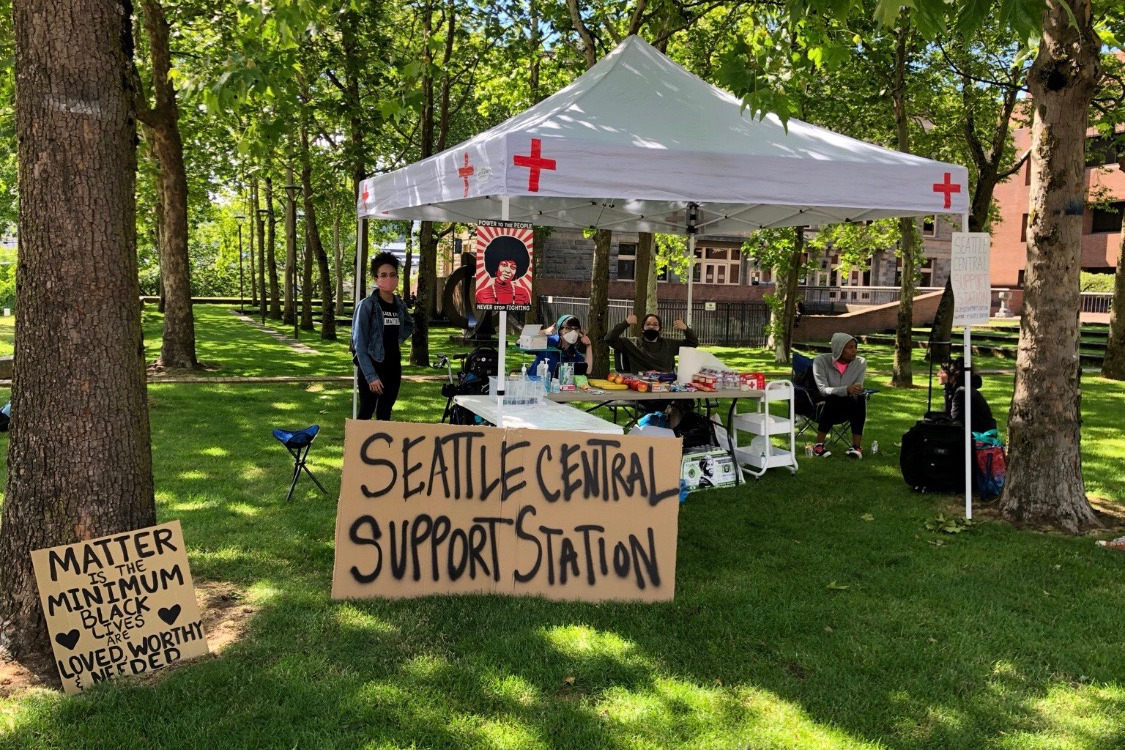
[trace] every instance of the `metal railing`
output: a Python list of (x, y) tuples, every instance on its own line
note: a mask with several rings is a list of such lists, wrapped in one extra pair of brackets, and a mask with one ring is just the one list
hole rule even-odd
[(1081, 303), (1080, 312), (1091, 313), (1109, 313), (1112, 307), (1113, 293), (1105, 293), (1083, 292), (1081, 295)]
[[(703, 345), (739, 345), (761, 347), (766, 345), (770, 313), (767, 305), (762, 302), (713, 302), (692, 301), (692, 328)], [(589, 300), (584, 298), (553, 296), (539, 299), (550, 314), (548, 319), (552, 322), (564, 314), (574, 315), (584, 322), (588, 321)], [(666, 335), (674, 339), (676, 335), (672, 328), (672, 321), (678, 318), (686, 320), (686, 300), (660, 300), (657, 312), (662, 318)], [(633, 301), (622, 299), (609, 299), (607, 325), (611, 328), (626, 319), (633, 309)]]

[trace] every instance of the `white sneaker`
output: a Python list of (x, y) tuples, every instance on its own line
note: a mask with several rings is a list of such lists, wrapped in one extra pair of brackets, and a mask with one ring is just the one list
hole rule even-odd
[(853, 446), (847, 450), (846, 455), (847, 456), (854, 459), (862, 459), (862, 453), (861, 449)]

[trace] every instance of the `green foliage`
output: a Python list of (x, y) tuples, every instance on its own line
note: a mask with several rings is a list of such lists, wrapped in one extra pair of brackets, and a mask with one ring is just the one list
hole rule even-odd
[(836, 224), (821, 228), (817, 233), (808, 239), (808, 246), (822, 253), (835, 252), (838, 257), (838, 266), (842, 273), (849, 273), (853, 270), (865, 268), (873, 255), (878, 252), (893, 247), (898, 251), (901, 239), (898, 222), (894, 219), (885, 219), (862, 224), (848, 223)]
[(1110, 293), (1114, 293), (1114, 287), (1115, 275), (1112, 273), (1102, 273), (1080, 272), (1080, 287), (1082, 292)]

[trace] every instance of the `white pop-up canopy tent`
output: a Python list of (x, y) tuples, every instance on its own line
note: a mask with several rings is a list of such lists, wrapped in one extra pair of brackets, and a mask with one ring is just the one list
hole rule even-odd
[(742, 108), (739, 98), (698, 78), (634, 35), (564, 89), (516, 116), (452, 148), (398, 170), (363, 181), (357, 210), (360, 218), (472, 222), (484, 219), (502, 219), (548, 226), (687, 234), (694, 245), (695, 232), (744, 236), (762, 227), (807, 226), (884, 218), (952, 213), (967, 217), (969, 197), (966, 168), (886, 149), (790, 118), (786, 126), (773, 114), (758, 119)]

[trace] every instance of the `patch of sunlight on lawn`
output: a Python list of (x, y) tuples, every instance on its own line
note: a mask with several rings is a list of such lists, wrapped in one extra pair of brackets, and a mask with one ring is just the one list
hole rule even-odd
[(542, 697), (540, 691), (529, 681), (517, 675), (502, 675), (493, 673), (483, 677), (486, 683), (486, 687), (491, 694), (500, 699), (524, 707), (534, 706)]
[(634, 691), (623, 688), (610, 688), (598, 707), (599, 712), (640, 744), (645, 740), (653, 746), (661, 746), (663, 738), (682, 738), (690, 747), (711, 748), (741, 748), (746, 746), (746, 737), (755, 737), (755, 748), (821, 748), (835, 750), (872, 750), (880, 745), (855, 738), (842, 731), (819, 723), (809, 717), (799, 705), (782, 699), (768, 691), (746, 687), (732, 689), (721, 686), (703, 686), (662, 677), (655, 681), (650, 690)]
[(180, 472), (177, 476), (178, 479), (185, 480), (202, 480), (208, 478), (208, 474), (205, 472), (197, 470)]
[(373, 615), (349, 604), (344, 604), (337, 608), (334, 615), (336, 622), (341, 626), (374, 633), (389, 634), (395, 634), (399, 632), (398, 628), (393, 626), (387, 621)]
[(1040, 748), (1054, 750), (1100, 750), (1113, 746), (1119, 740), (1118, 723), (1125, 700), (1125, 690), (1116, 686), (1074, 686), (1067, 684), (1054, 684), (1044, 697), (1032, 704), (1036, 717), (1034, 729), (1008, 732), (1002, 747), (1036, 750)]
[(226, 457), (230, 455), (230, 452), (226, 449), (218, 446), (214, 446), (203, 450), (200, 452), (204, 455), (218, 457)]
[(543, 638), (560, 652), (573, 657), (584, 658), (591, 656), (606, 656), (623, 663), (632, 663), (641, 666), (651, 666), (636, 652), (635, 645), (614, 633), (602, 633), (592, 628), (578, 625), (569, 625), (550, 628), (543, 631)]
[(420, 680), (440, 679), (443, 672), (447, 671), (450, 665), (446, 659), (437, 657), (431, 654), (420, 654), (402, 665), (402, 672)]
[(523, 724), (519, 724), (511, 717), (505, 716), (496, 720), (480, 720), (479, 724), (475, 729), (476, 734), (485, 740), (490, 748), (523, 748), (539, 746), (546, 746), (540, 734)]
[(288, 401), (276, 401), (271, 403), (271, 407), (279, 411), (298, 411), (307, 407), (303, 405)]

